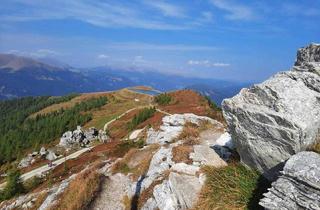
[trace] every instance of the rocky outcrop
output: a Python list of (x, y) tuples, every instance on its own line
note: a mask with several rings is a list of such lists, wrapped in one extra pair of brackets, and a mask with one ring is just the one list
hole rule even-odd
[(320, 45), (313, 44), (305, 48), (299, 49), (296, 63), (293, 69), (290, 71), (278, 73), (263, 83), (248, 88), (242, 89), (240, 93), (233, 98), (224, 100), (222, 105), (224, 116), (227, 122), (230, 133), (243, 163), (264, 173), (267, 178), (271, 179), (275, 177), (282, 163), (290, 157), (300, 151), (304, 150), (313, 143), (320, 127), (320, 78), (318, 70), (320, 51)]
[(39, 152), (36, 151), (27, 155), (25, 158), (21, 159), (21, 160), (18, 165), (18, 168), (23, 168), (27, 167), (31, 165), (41, 158), (44, 159), (52, 161), (58, 158), (58, 157), (53, 150), (47, 150), (43, 147), (42, 146)]
[(64, 133), (60, 139), (60, 141), (59, 145), (68, 148), (74, 146), (79, 146), (84, 147), (91, 143), (94, 140), (99, 140), (104, 143), (108, 142), (109, 138), (106, 132), (101, 130), (98, 131), (96, 128), (92, 127), (87, 130), (84, 131), (81, 127), (82, 126), (77, 126), (77, 129), (73, 131), (68, 131)]
[(312, 44), (304, 48), (299, 49), (297, 53), (297, 58), (295, 64), (294, 69), (300, 71), (310, 71), (316, 73), (320, 75), (320, 44)]
[(162, 120), (163, 123), (158, 131), (156, 131), (152, 128), (149, 129), (147, 133), (147, 143), (150, 144), (156, 143), (163, 144), (169, 143), (176, 139), (182, 131), (183, 127), (186, 122), (190, 122), (197, 125), (202, 121), (208, 121), (214, 125), (220, 126), (223, 127), (223, 125), (219, 122), (208, 117), (195, 115), (195, 114), (188, 113), (186, 114), (176, 114), (168, 116), (165, 116)]
[(316, 153), (312, 152), (301, 152), (291, 157), (285, 165), (281, 176), (273, 183), (271, 188), (268, 193), (264, 194), (265, 198), (261, 199), (260, 204), (268, 210), (289, 210), (308, 209), (313, 210), (320, 209), (320, 155)]

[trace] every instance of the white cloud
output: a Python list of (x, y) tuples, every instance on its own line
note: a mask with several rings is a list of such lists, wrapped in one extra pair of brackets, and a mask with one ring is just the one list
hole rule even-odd
[(16, 50), (12, 49), (14, 50), (10, 50), (6, 53), (13, 54), (14, 54), (22, 56), (33, 57), (37, 58), (50, 57), (54, 57), (62, 54), (58, 52), (50, 49), (40, 49), (32, 51), (26, 51)]
[(144, 2), (148, 5), (158, 10), (165, 16), (181, 18), (183, 18), (187, 17), (185, 9), (183, 9), (180, 5), (180, 7), (163, 1), (145, 0)]
[(107, 59), (111, 57), (105, 54), (99, 54), (98, 57), (100, 59)]
[(216, 7), (229, 13), (225, 16), (227, 19), (234, 20), (250, 20), (255, 19), (255, 15), (253, 10), (251, 7), (244, 5), (238, 4), (238, 2), (237, 1), (227, 0), (210, 0), (211, 3)]
[(227, 63), (217, 62), (212, 62), (208, 60), (190, 60), (186, 63), (191, 66), (195, 66), (212, 67), (227, 67), (231, 65)]
[[(40, 0), (28, 1), (16, 0), (5, 4), (8, 8), (13, 7), (14, 9), (14, 4), (18, 2), (19, 6), (25, 9), (16, 10), (8, 12), (5, 10), (5, 6), (0, 9), (0, 18), (3, 21), (23, 21), (40, 20), (73, 18), (96, 26), (105, 27), (126, 27), (150, 29), (161, 30), (180, 30), (189, 28), (187, 23), (173, 24), (168, 21), (167, 22), (156, 16), (149, 15), (148, 17), (142, 8), (141, 10), (142, 4), (137, 4), (130, 2), (125, 4), (114, 1), (95, 1), (73, 0), (63, 1), (65, 0), (56, 0), (54, 3), (49, 0)], [(184, 13), (178, 8), (166, 3), (162, 4), (158, 3), (158, 9), (162, 10), (164, 15), (171, 16), (180, 16)]]

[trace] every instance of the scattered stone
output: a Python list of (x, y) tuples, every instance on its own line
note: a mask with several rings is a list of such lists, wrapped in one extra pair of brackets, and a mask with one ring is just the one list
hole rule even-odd
[(304, 150), (314, 142), (320, 127), (320, 79), (318, 65), (319, 65), (320, 45), (313, 44), (299, 50), (296, 63), (293, 69), (290, 71), (278, 73), (263, 83), (247, 88), (242, 89), (239, 94), (230, 99), (225, 99), (222, 104), (223, 112), (236, 147), (243, 163), (264, 173), (265, 177), (272, 179), (276, 178), (283, 162), (300, 151)]
[(109, 140), (109, 138), (106, 131), (102, 130), (99, 130), (98, 139), (103, 143), (107, 143)]
[(23, 158), (18, 165), (18, 168), (21, 168), (19, 169), (24, 168), (30, 166), (32, 161), (34, 160), (34, 156), (33, 158), (31, 154), (30, 154), (28, 155), (26, 156), (28, 157)]
[(301, 152), (291, 157), (285, 165), (281, 176), (272, 184), (272, 188), (269, 189), (269, 192), (264, 194), (264, 198), (260, 200), (259, 204), (268, 210), (290, 209), (291, 210), (307, 209), (312, 210), (320, 209), (320, 155), (316, 153), (312, 152)]
[(45, 148), (43, 147), (42, 146), (39, 152), (39, 153), (42, 157), (45, 156), (46, 156), (47, 152)]
[(57, 155), (51, 150), (48, 150), (46, 157), (47, 160), (52, 161), (56, 159), (57, 159)]
[(144, 128), (142, 129), (138, 129), (132, 132), (129, 136), (129, 140), (133, 140), (138, 138), (139, 134), (144, 130)]

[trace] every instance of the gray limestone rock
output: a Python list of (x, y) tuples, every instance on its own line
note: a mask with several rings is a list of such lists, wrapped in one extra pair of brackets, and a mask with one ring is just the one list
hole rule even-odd
[(270, 188), (268, 193), (264, 194), (265, 198), (261, 199), (259, 204), (266, 208), (268, 210), (293, 210), (308, 209), (313, 210), (320, 209), (320, 155), (316, 153), (312, 152), (300, 152), (289, 159), (286, 163), (283, 171), (281, 176), (272, 184), (272, 188)]
[[(314, 64), (319, 61), (320, 45), (313, 45), (299, 50), (295, 68), (291, 71), (278, 73), (263, 83), (247, 88), (242, 89), (239, 94), (230, 99), (225, 99), (222, 104), (223, 112), (236, 147), (243, 163), (260, 171), (269, 179), (274, 179), (282, 163), (298, 152), (304, 150), (313, 143), (319, 131), (320, 125), (320, 76), (312, 70), (304, 69), (309, 64)], [(299, 70), (300, 67), (305, 70)]]

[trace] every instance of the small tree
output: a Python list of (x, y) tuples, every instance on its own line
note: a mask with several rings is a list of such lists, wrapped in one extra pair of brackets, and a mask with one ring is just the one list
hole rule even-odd
[(8, 199), (16, 195), (20, 194), (24, 192), (24, 188), (21, 181), (20, 176), (20, 172), (17, 170), (13, 170), (8, 173), (7, 182), (5, 189), (4, 187), (3, 195), (4, 199)]

